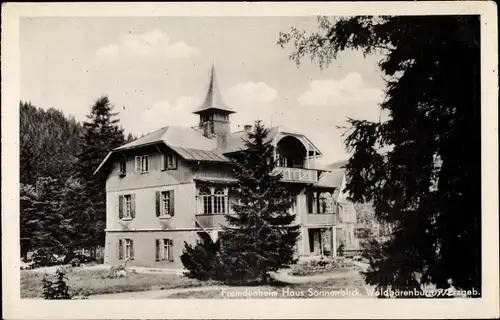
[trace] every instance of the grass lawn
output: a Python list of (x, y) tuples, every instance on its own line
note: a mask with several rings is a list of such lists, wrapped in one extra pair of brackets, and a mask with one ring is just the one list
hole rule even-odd
[[(68, 281), (74, 295), (81, 296), (99, 294), (153, 290), (195, 287), (211, 285), (216, 284), (213, 282), (201, 282), (196, 280), (173, 274), (161, 273), (154, 274), (140, 273), (130, 274), (126, 277), (110, 279), (102, 277), (109, 272), (105, 270), (76, 270), (67, 273)], [(21, 298), (42, 298), (42, 285), (43, 273), (21, 270)], [(54, 278), (54, 274), (48, 276)]]
[[(176, 298), (180, 299), (184, 298), (205, 299), (223, 299), (266, 298), (357, 298), (364, 298), (368, 297), (364, 280), (357, 271), (353, 270), (345, 274), (345, 276), (320, 282), (314, 282), (303, 284), (292, 284), (280, 283), (270, 286), (255, 286), (250, 289), (246, 288), (228, 288), (226, 292), (222, 292), (221, 290), (184, 292), (171, 295), (167, 298)], [(342, 290), (351, 294), (342, 296)], [(353, 295), (357, 291), (360, 295)], [(243, 293), (247, 293), (246, 297)]]

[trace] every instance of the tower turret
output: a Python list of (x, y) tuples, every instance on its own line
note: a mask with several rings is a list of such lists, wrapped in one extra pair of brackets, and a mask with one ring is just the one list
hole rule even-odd
[(199, 127), (202, 129), (205, 136), (211, 138), (216, 138), (218, 147), (224, 149), (227, 145), (227, 137), (230, 133), (230, 114), (236, 113), (225, 104), (218, 89), (215, 74), (215, 66), (213, 65), (211, 70), (208, 89), (206, 97), (202, 104), (194, 113), (199, 115)]

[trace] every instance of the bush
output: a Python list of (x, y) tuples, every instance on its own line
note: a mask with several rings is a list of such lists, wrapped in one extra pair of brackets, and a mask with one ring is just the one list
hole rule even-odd
[(207, 236), (202, 241), (198, 241), (196, 245), (193, 247), (185, 242), (183, 252), (180, 258), (184, 268), (189, 271), (185, 275), (190, 278), (201, 280), (216, 279), (218, 270), (218, 259), (217, 254), (220, 248), (219, 241), (214, 243), (211, 238)]
[(341, 255), (341, 257), (345, 255), (345, 246), (342, 242), (338, 248), (337, 252), (340, 257)]
[(58, 264), (58, 262), (56, 258), (53, 253), (46, 249), (41, 249), (36, 251), (33, 255), (32, 259), (34, 267), (39, 267), (52, 266)]
[(56, 279), (54, 280), (47, 279), (47, 277), (43, 277), (42, 282), (43, 290), (42, 295), (44, 299), (71, 299), (70, 288), (67, 283), (68, 279), (67, 279), (65, 271), (61, 268), (59, 268), (56, 273)]
[(330, 272), (335, 270), (353, 267), (353, 264), (347, 260), (343, 258), (336, 258), (338, 259), (333, 259), (315, 260), (309, 261), (295, 265), (292, 269), (291, 275), (304, 276), (311, 275), (319, 273)]

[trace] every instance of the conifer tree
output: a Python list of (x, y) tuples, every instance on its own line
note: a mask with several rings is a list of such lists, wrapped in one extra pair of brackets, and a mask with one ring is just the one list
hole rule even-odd
[(69, 261), (72, 259), (74, 250), (78, 249), (91, 247), (93, 243), (93, 237), (98, 231), (93, 229), (95, 228), (95, 223), (93, 219), (95, 215), (93, 206), (91, 200), (86, 196), (84, 184), (76, 178), (70, 177), (65, 184), (61, 196), (60, 213), (68, 222), (69, 226), (68, 231), (68, 240), (65, 245), (67, 249), (67, 253), (65, 261)]
[(42, 226), (41, 225), (42, 221), (39, 219), (43, 218), (37, 212), (35, 208), (36, 196), (35, 188), (32, 185), (22, 184), (20, 186), (20, 238), (21, 254), (24, 259), (27, 259), (27, 254), (35, 247), (34, 237), (38, 230), (41, 230)]
[(26, 185), (22, 185), (21, 190), (21, 246), (24, 256), (30, 249), (46, 249), (53, 253), (61, 253), (65, 252), (65, 244), (67, 243), (71, 228), (68, 219), (61, 214), (60, 210), (61, 194), (56, 179), (49, 177), (42, 177), (37, 180), (35, 187)]
[(378, 65), (384, 76), (386, 97), (380, 107), (390, 115), (389, 120), (376, 122), (348, 119), (350, 127), (346, 133), (345, 145), (352, 154), (346, 167), (348, 179), (346, 190), (354, 202), (373, 202), (376, 217), (393, 228), (392, 234), (389, 240), (377, 246), (366, 281), (383, 289), (390, 287), (394, 289), (418, 289), (429, 283), (446, 290), (452, 283), (455, 288), (481, 290), (481, 189), (480, 21), (478, 16), (362, 16), (339, 18), (318, 17), (318, 31), (309, 34), (296, 29), (281, 34), (278, 44), (282, 46), (292, 42), (294, 50), (289, 57), (298, 63), (307, 56), (319, 62), (320, 67), (326, 67), (344, 50), (360, 50), (364, 55), (376, 54), (381, 58)]
[(296, 243), (299, 233), (298, 226), (293, 226), (295, 215), (288, 213), (292, 203), (291, 195), (281, 181), (283, 175), (274, 173), (276, 165), (273, 154), (273, 146), (265, 141), (268, 131), (258, 120), (245, 143), (247, 148), (236, 160), (235, 174), (238, 180), (238, 184), (234, 191), (239, 202), (233, 205), (235, 215), (226, 215), (229, 226), (223, 228), (223, 233), (221, 237), (221, 246), (220, 261), (222, 276), (227, 280), (267, 282), (270, 273), (295, 262), (294, 256)]
[(122, 128), (118, 126), (119, 119), (116, 118), (117, 114), (113, 112), (114, 107), (106, 96), (97, 99), (92, 107), (87, 121), (83, 123), (83, 135), (81, 138), (81, 152), (78, 157), (78, 165), (77, 176), (84, 185), (86, 198), (90, 199), (92, 204), (94, 217), (92, 218), (93, 224), (89, 226), (89, 230), (94, 233), (91, 238), (95, 240), (92, 244), (92, 246), (104, 245), (104, 235), (106, 204), (105, 184), (108, 173), (104, 170), (99, 171), (94, 175), (96, 169), (109, 151), (123, 144), (125, 140)]

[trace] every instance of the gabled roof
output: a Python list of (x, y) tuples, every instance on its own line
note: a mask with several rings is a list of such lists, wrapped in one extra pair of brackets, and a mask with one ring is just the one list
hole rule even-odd
[(196, 128), (183, 127), (177, 126), (168, 126), (157, 130), (133, 141), (114, 149), (110, 152), (106, 156), (94, 173), (98, 172), (109, 158), (114, 153), (139, 147), (157, 144), (163, 144), (170, 148), (186, 160), (191, 161), (224, 162), (231, 161), (220, 152), (214, 150), (217, 146), (217, 139), (210, 139), (204, 136), (202, 132)]
[(215, 139), (210, 139), (204, 136), (202, 132), (196, 128), (173, 126), (167, 126), (155, 131), (129, 143), (114, 149), (116, 151), (128, 149), (144, 145), (163, 142), (170, 147), (178, 147), (192, 149), (209, 150), (213, 150), (217, 147), (217, 143)]
[[(112, 150), (101, 163), (95, 172), (99, 171), (112, 154), (118, 152), (144, 146), (159, 144), (164, 144), (186, 160), (191, 161), (222, 162), (229, 162), (230, 160), (225, 154), (235, 153), (246, 149), (244, 140), (248, 139), (248, 132), (244, 131), (234, 132), (227, 137), (227, 147), (223, 149), (217, 148), (217, 140), (208, 138), (204, 136), (202, 131), (195, 127), (166, 126), (133, 141)], [(321, 155), (319, 149), (305, 136), (301, 134), (282, 126), (277, 126), (270, 128), (264, 143), (271, 143), (275, 138), (279, 139), (286, 136), (294, 136), (303, 143), (308, 145), (310, 151), (314, 151), (317, 155)]]
[(345, 170), (343, 169), (332, 169), (334, 170), (323, 172), (317, 184), (314, 185), (314, 186), (340, 189), (341, 187), (345, 172)]
[(325, 169), (342, 169), (347, 165), (348, 161), (349, 160), (343, 160), (325, 166)]
[(209, 84), (206, 97), (204, 101), (200, 107), (192, 113), (198, 114), (211, 109), (215, 109), (225, 111), (229, 113), (235, 113), (235, 111), (228, 107), (224, 102), (218, 88), (215, 73), (215, 67), (216, 66), (212, 65), (210, 76)]
[[(300, 140), (303, 144), (308, 146), (309, 151), (314, 151), (317, 155), (321, 155), (320, 150), (304, 135), (295, 131), (290, 129), (283, 126), (276, 126), (269, 129), (268, 134), (265, 139), (263, 143), (271, 143), (275, 138), (279, 140), (280, 139), (286, 136), (293, 136)], [(244, 131), (240, 131), (232, 133), (228, 136), (227, 141), (227, 148), (217, 150), (223, 153), (233, 153), (245, 150), (246, 149), (245, 142), (249, 137), (248, 132)]]

